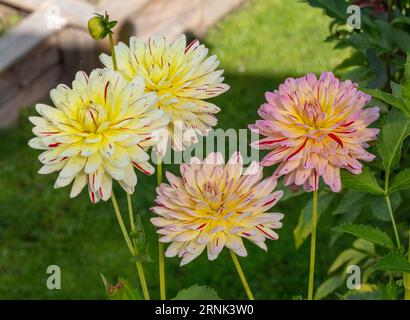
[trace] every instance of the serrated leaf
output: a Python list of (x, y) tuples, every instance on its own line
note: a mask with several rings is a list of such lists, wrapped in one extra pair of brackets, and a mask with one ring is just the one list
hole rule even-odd
[(171, 299), (174, 300), (221, 300), (218, 296), (215, 290), (207, 286), (201, 286), (197, 284), (196, 284), (188, 288), (180, 290), (175, 298)]
[(407, 168), (397, 174), (392, 180), (392, 182), (389, 188), (388, 192), (391, 193), (401, 190), (410, 188), (410, 169)]
[(408, 260), (407, 260), (405, 256), (399, 253), (393, 253), (388, 255), (381, 258), (374, 267), (377, 270), (379, 270), (397, 272), (402, 272), (409, 273), (410, 271), (410, 264)]
[(400, 112), (396, 110), (392, 110), (388, 115), (382, 128), (377, 146), (378, 152), (382, 160), (383, 166), (386, 172), (390, 172), (395, 166), (398, 162), (401, 155), (401, 151), (404, 139), (408, 137), (410, 133), (410, 118), (406, 117)]
[(367, 225), (349, 224), (346, 223), (336, 227), (331, 230), (333, 231), (347, 233), (353, 235), (357, 237), (371, 242), (388, 249), (394, 249), (394, 245), (392, 239), (384, 232), (378, 228)]
[(349, 263), (351, 264), (355, 264), (359, 262), (367, 256), (368, 255), (360, 251), (353, 249), (348, 249), (346, 250), (345, 250), (341, 253), (339, 255), (334, 261), (330, 267), (328, 271), (328, 273), (332, 273), (334, 272), (342, 266), (350, 261), (354, 259), (356, 263)]
[[(299, 248), (310, 234), (311, 232), (312, 212), (313, 202), (311, 198), (305, 206), (301, 211), (297, 225), (293, 231), (295, 243), (296, 248)], [(320, 194), (318, 204), (318, 220), (321, 215), (329, 206), (334, 197), (334, 194)]]
[(352, 190), (362, 192), (366, 192), (372, 194), (379, 195), (383, 195), (384, 191), (378, 184), (374, 176), (374, 175), (368, 167), (362, 167), (362, 173), (357, 175), (352, 174), (344, 170), (341, 171), (341, 176), (343, 185)]
[(377, 89), (360, 88), (360, 90), (366, 93), (371, 95), (375, 98), (380, 100), (408, 114), (408, 111), (406, 106), (404, 102), (399, 98), (398, 98), (391, 94), (382, 91), (378, 89)]
[(337, 275), (332, 277), (331, 277), (321, 284), (316, 291), (315, 294), (314, 300), (320, 300), (328, 296), (328, 295), (332, 293), (344, 283), (344, 279), (342, 275)]

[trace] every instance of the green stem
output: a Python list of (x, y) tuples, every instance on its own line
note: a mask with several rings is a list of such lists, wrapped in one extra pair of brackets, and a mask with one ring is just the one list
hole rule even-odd
[(131, 229), (131, 231), (135, 232), (135, 224), (133, 214), (133, 210), (132, 206), (131, 195), (127, 193), (126, 192), (127, 197), (127, 201), (128, 207), (129, 218)]
[(401, 245), (397, 227), (394, 216), (391, 204), (390, 198), (387, 194), (385, 197), (385, 199), (386, 203), (392, 224), (395, 236), (396, 243), (398, 248), (400, 249)]
[(128, 248), (130, 252), (133, 256), (135, 255), (134, 248), (132, 244), (131, 240), (126, 229), (125, 225), (120, 212), (116, 198), (114, 194), (114, 191), (112, 191), (112, 193), (111, 197), (115, 213), (122, 232)]
[(116, 71), (118, 70), (117, 61), (114, 47), (114, 43), (112, 33), (111, 31), (109, 34), (109, 42), (111, 51), (113, 66), (113, 70)]
[(385, 177), (385, 199), (388, 210), (392, 224), (395, 236), (396, 243), (398, 248), (400, 249), (401, 245), (399, 236), (396, 222), (394, 216), (391, 203), (390, 198), (388, 194), (389, 182), (389, 173), (387, 170)]
[[(140, 281), (145, 301), (146, 300), (150, 300), (150, 297), (146, 281), (145, 276), (144, 270), (141, 261), (136, 261), (136, 265), (139, 276)], [(127, 196), (128, 210), (131, 228), (131, 230), (134, 234), (135, 230), (135, 225), (134, 221), (132, 204), (131, 197), (127, 192)], [(139, 252), (135, 242), (134, 240), (134, 252), (136, 257), (138, 257)]]
[[(162, 300), (166, 300), (166, 292), (165, 271), (165, 265), (164, 250), (164, 246), (162, 242), (158, 242), (158, 247), (159, 265), (159, 269), (160, 291), (160, 299)], [(157, 184), (159, 187), (162, 182), (162, 160), (158, 155), (157, 174)]]
[(314, 284), (315, 259), (316, 243), (316, 236), (317, 226), (318, 214), (317, 210), (318, 204), (318, 193), (316, 189), (313, 193), (313, 201), (312, 216), (311, 237), (310, 260), (309, 277), (308, 294), (308, 300), (313, 300)]
[[(133, 257), (136, 257), (137, 253), (137, 250), (133, 245), (127, 231), (120, 211), (114, 192), (112, 190), (112, 194), (111, 197), (115, 213), (126, 243), (129, 250)], [(145, 300), (149, 300), (150, 299), (148, 291), (144, 272), (140, 261), (137, 261), (136, 264), (139, 277)], [(130, 203), (129, 206), (130, 208)]]
[(254, 298), (251, 290), (244, 274), (237, 257), (235, 253), (231, 250), (229, 250), (233, 261), (239, 275), (239, 276), (244, 288), (249, 300), (254, 300)]

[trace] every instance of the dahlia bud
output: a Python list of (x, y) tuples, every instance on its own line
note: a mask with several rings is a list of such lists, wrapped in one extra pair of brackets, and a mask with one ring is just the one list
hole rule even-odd
[(103, 39), (108, 35), (106, 34), (112, 33), (111, 29), (117, 24), (117, 21), (109, 21), (109, 17), (107, 13), (105, 13), (105, 15), (96, 14), (96, 16), (92, 18), (88, 21), (88, 28), (89, 32), (93, 39), (99, 40)]

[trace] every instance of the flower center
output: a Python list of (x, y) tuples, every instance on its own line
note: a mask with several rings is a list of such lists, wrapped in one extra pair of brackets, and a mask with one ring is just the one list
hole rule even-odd
[(99, 104), (93, 103), (91, 100), (89, 104), (84, 104), (79, 110), (78, 119), (83, 128), (85, 132), (91, 133), (95, 133), (99, 132), (103, 129), (103, 125), (107, 122), (107, 111), (104, 107)]

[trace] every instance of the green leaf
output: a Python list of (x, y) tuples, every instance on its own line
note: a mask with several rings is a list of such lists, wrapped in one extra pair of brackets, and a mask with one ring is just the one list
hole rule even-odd
[(386, 172), (390, 172), (395, 166), (398, 162), (401, 156), (401, 151), (404, 139), (408, 137), (410, 133), (410, 119), (406, 117), (400, 112), (396, 110), (392, 110), (388, 115), (382, 128), (381, 131), (378, 144), (377, 146), (378, 152), (382, 160), (383, 166)]
[(207, 286), (201, 286), (197, 284), (196, 284), (188, 288), (180, 290), (175, 298), (171, 299), (174, 300), (221, 300), (218, 296), (215, 290)]
[(368, 195), (365, 193), (357, 192), (349, 190), (342, 195), (342, 197), (337, 207), (332, 213), (334, 215), (339, 215), (359, 210), (364, 206), (367, 204), (366, 199)]
[(365, 65), (367, 61), (366, 62), (366, 58), (361, 51), (355, 51), (353, 54), (341, 62), (335, 69), (335, 71), (336, 71), (349, 68), (353, 66), (356, 66)]
[(371, 242), (388, 249), (394, 249), (394, 245), (393, 242), (389, 236), (378, 228), (367, 225), (347, 224), (347, 223), (336, 227), (331, 230), (333, 231), (347, 233), (353, 235), (357, 237)]
[(344, 277), (340, 275), (336, 275), (336, 276), (331, 277), (321, 284), (316, 291), (314, 299), (316, 300), (320, 300), (328, 296), (328, 295), (332, 293), (344, 283)]
[(377, 286), (376, 285), (366, 284), (362, 284), (360, 289), (356, 289), (350, 290), (344, 295), (339, 297), (342, 300), (377, 300), (381, 299), (381, 292)]
[(397, 174), (393, 179), (388, 191), (391, 193), (404, 189), (406, 189), (410, 188), (410, 169), (408, 168), (407, 168)]
[(391, 86), (393, 96), (397, 97), (395, 98), (400, 98), (402, 94), (402, 85), (399, 84), (393, 81), (390, 81), (390, 88)]
[(353, 244), (353, 247), (356, 249), (360, 250), (367, 253), (369, 255), (376, 255), (376, 249), (374, 243), (358, 238)]
[[(353, 249), (348, 249), (346, 250), (345, 250), (341, 253), (339, 255), (334, 261), (330, 267), (328, 271), (328, 273), (332, 273), (339, 269), (342, 266), (347, 263), (350, 264), (356, 264), (366, 257), (368, 255), (360, 251)], [(356, 263), (349, 263), (347, 262), (354, 260), (355, 260)]]
[(374, 268), (377, 270), (389, 271), (398, 272), (402, 272), (409, 273), (410, 271), (410, 264), (408, 260), (407, 260), (405, 256), (399, 253), (393, 253), (388, 255), (381, 258), (375, 266)]
[(326, 12), (326, 14), (341, 21), (345, 22), (346, 18), (346, 15), (347, 3), (343, 1), (337, 0), (307, 0), (311, 6), (316, 7), (323, 8)]
[(360, 90), (366, 93), (371, 95), (375, 98), (381, 100), (386, 103), (408, 114), (410, 114), (409, 113), (406, 106), (403, 101), (399, 98), (398, 98), (391, 94), (382, 91), (378, 89), (377, 89), (360, 88)]
[[(293, 231), (295, 243), (296, 248), (299, 248), (310, 234), (311, 232), (311, 225), (313, 201), (310, 199), (305, 206), (301, 211), (297, 225)], [(319, 219), (321, 215), (329, 206), (335, 195), (331, 194), (321, 193), (320, 196), (320, 200), (318, 203), (318, 211)]]
[(368, 167), (362, 167), (362, 174), (356, 175), (352, 174), (344, 170), (341, 171), (341, 176), (343, 185), (352, 190), (362, 192), (366, 192), (372, 194), (379, 195), (383, 195), (384, 191), (378, 184), (374, 176), (374, 175)]
[(410, 100), (410, 53), (407, 53), (407, 58), (405, 66), (405, 70), (404, 75), (406, 80), (403, 85), (402, 90), (402, 97), (406, 100)]
[(140, 262), (153, 262), (152, 258), (150, 257), (148, 249), (148, 245), (146, 242), (145, 232), (144, 229), (141, 219), (140, 215), (136, 215), (136, 217), (134, 225), (134, 231), (130, 231), (130, 237), (133, 242), (134, 245), (137, 249), (138, 254), (134, 257), (133, 256), (133, 260)]
[(118, 278), (117, 284), (113, 285), (109, 284), (104, 275), (100, 273), (102, 280), (106, 290), (107, 295), (110, 300), (142, 300), (141, 295), (137, 288), (133, 287), (128, 280), (122, 278)]
[[(384, 197), (376, 196), (369, 196), (370, 200), (370, 206), (373, 216), (382, 221), (391, 221), (390, 215), (389, 215), (388, 211)], [(393, 210), (394, 212), (400, 205), (402, 200), (400, 195), (401, 194), (396, 192), (390, 195), (390, 198)]]

